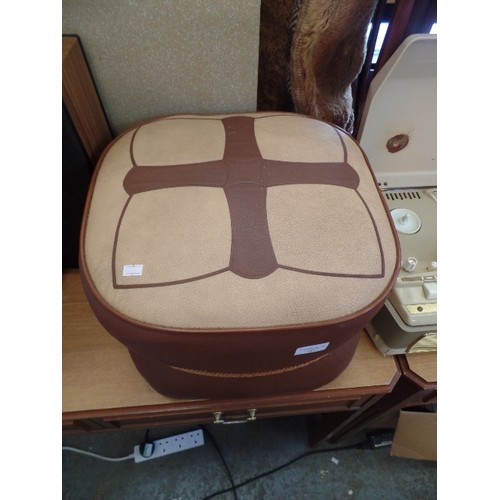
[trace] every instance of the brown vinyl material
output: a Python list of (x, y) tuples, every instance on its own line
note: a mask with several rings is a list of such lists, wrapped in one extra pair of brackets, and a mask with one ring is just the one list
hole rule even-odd
[(177, 397), (235, 397), (313, 389), (336, 377), (352, 359), (361, 329), (381, 307), (394, 282), (399, 261), (399, 249), (392, 223), (364, 154), (350, 136), (332, 124), (300, 115), (285, 113), (250, 113), (234, 115), (184, 115), (163, 117), (141, 125), (121, 135), (106, 149), (94, 174), (83, 221), (80, 256), (82, 281), (93, 310), (105, 328), (128, 347), (139, 372), (160, 392)]

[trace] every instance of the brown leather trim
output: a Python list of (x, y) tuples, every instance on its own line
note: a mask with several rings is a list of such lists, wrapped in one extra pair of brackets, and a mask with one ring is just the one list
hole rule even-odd
[(132, 195), (153, 190), (176, 187), (190, 186), (219, 187), (225, 185), (227, 177), (227, 170), (223, 162), (219, 161), (212, 161), (200, 164), (189, 164), (158, 166), (142, 166), (132, 168), (126, 175), (123, 181), (123, 187), (128, 194)]
[(355, 170), (346, 162), (316, 163), (309, 163), (289, 162), (273, 160), (265, 160), (266, 187), (296, 184), (315, 184), (334, 185), (353, 189), (357, 189), (360, 181), (359, 176)]
[(259, 372), (236, 373), (204, 371), (184, 368), (170, 365), (171, 369), (179, 370), (187, 373), (209, 377), (226, 378), (243, 378), (264, 377), (289, 372), (306, 367), (320, 360), (329, 354), (325, 354), (317, 358), (304, 363), (279, 369)]
[(373, 274), (359, 274), (337, 273), (330, 273), (319, 271), (315, 271), (298, 268), (290, 266), (283, 265), (279, 265), (278, 267), (285, 270), (306, 274), (312, 275), (316, 275), (332, 277), (349, 278), (358, 278), (365, 279), (376, 278), (380, 278), (385, 275), (381, 273)]
[(242, 183), (230, 185), (224, 189), (230, 210), (232, 237), (229, 269), (236, 275), (249, 279), (257, 279), (265, 277), (273, 273), (278, 267), (271, 239), (267, 217), (267, 188), (254, 184)]
[(133, 165), (133, 167), (137, 167), (138, 166), (136, 161), (133, 149), (135, 138), (137, 134), (141, 127), (142, 126), (140, 126), (136, 128), (132, 136), (129, 147), (129, 152), (131, 161)]
[(344, 158), (344, 162), (347, 163), (348, 156), (347, 152), (347, 148), (340, 132), (339, 133), (339, 128), (335, 126), (333, 126), (333, 127), (339, 138), (343, 148)]
[[(113, 287), (116, 289), (122, 289), (145, 288), (150, 288), (182, 284), (201, 280), (209, 278), (229, 271), (229, 268), (227, 267), (209, 273), (188, 278), (184, 279), (169, 281), (159, 282), (155, 283), (122, 285), (117, 283), (114, 275), (113, 277)], [(113, 270), (115, 267), (113, 265)]]

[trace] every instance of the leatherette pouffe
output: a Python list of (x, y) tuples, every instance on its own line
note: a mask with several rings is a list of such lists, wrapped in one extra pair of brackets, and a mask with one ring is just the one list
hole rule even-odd
[(364, 153), (348, 134), (330, 123), (291, 113), (249, 113), (220, 115), (179, 115), (162, 117), (137, 126), (116, 138), (102, 154), (90, 187), (82, 225), (80, 249), (80, 270), (85, 292), (97, 318), (128, 349), (138, 371), (159, 393), (178, 398), (249, 397), (312, 390), (331, 381), (344, 370), (353, 357), (362, 329), (381, 308), (397, 276), (400, 256), (397, 235)]

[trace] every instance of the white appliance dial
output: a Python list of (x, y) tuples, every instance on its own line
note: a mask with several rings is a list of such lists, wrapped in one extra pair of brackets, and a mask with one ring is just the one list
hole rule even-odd
[(413, 257), (409, 257), (403, 262), (402, 267), (403, 269), (408, 272), (413, 272), (417, 266), (418, 262), (417, 258)]
[(399, 233), (406, 234), (413, 234), (417, 233), (420, 229), (422, 224), (420, 219), (418, 215), (414, 212), (410, 210), (403, 208), (395, 208), (390, 212), (396, 228)]

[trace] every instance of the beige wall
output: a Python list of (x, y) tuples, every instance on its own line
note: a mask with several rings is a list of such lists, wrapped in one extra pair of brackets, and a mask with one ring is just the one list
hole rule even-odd
[(142, 120), (165, 114), (184, 112), (209, 112), (252, 111), (256, 110), (258, 59), (260, 0), (62, 0), (62, 22), (63, 34), (79, 34), (107, 114), (115, 133), (119, 133)]

